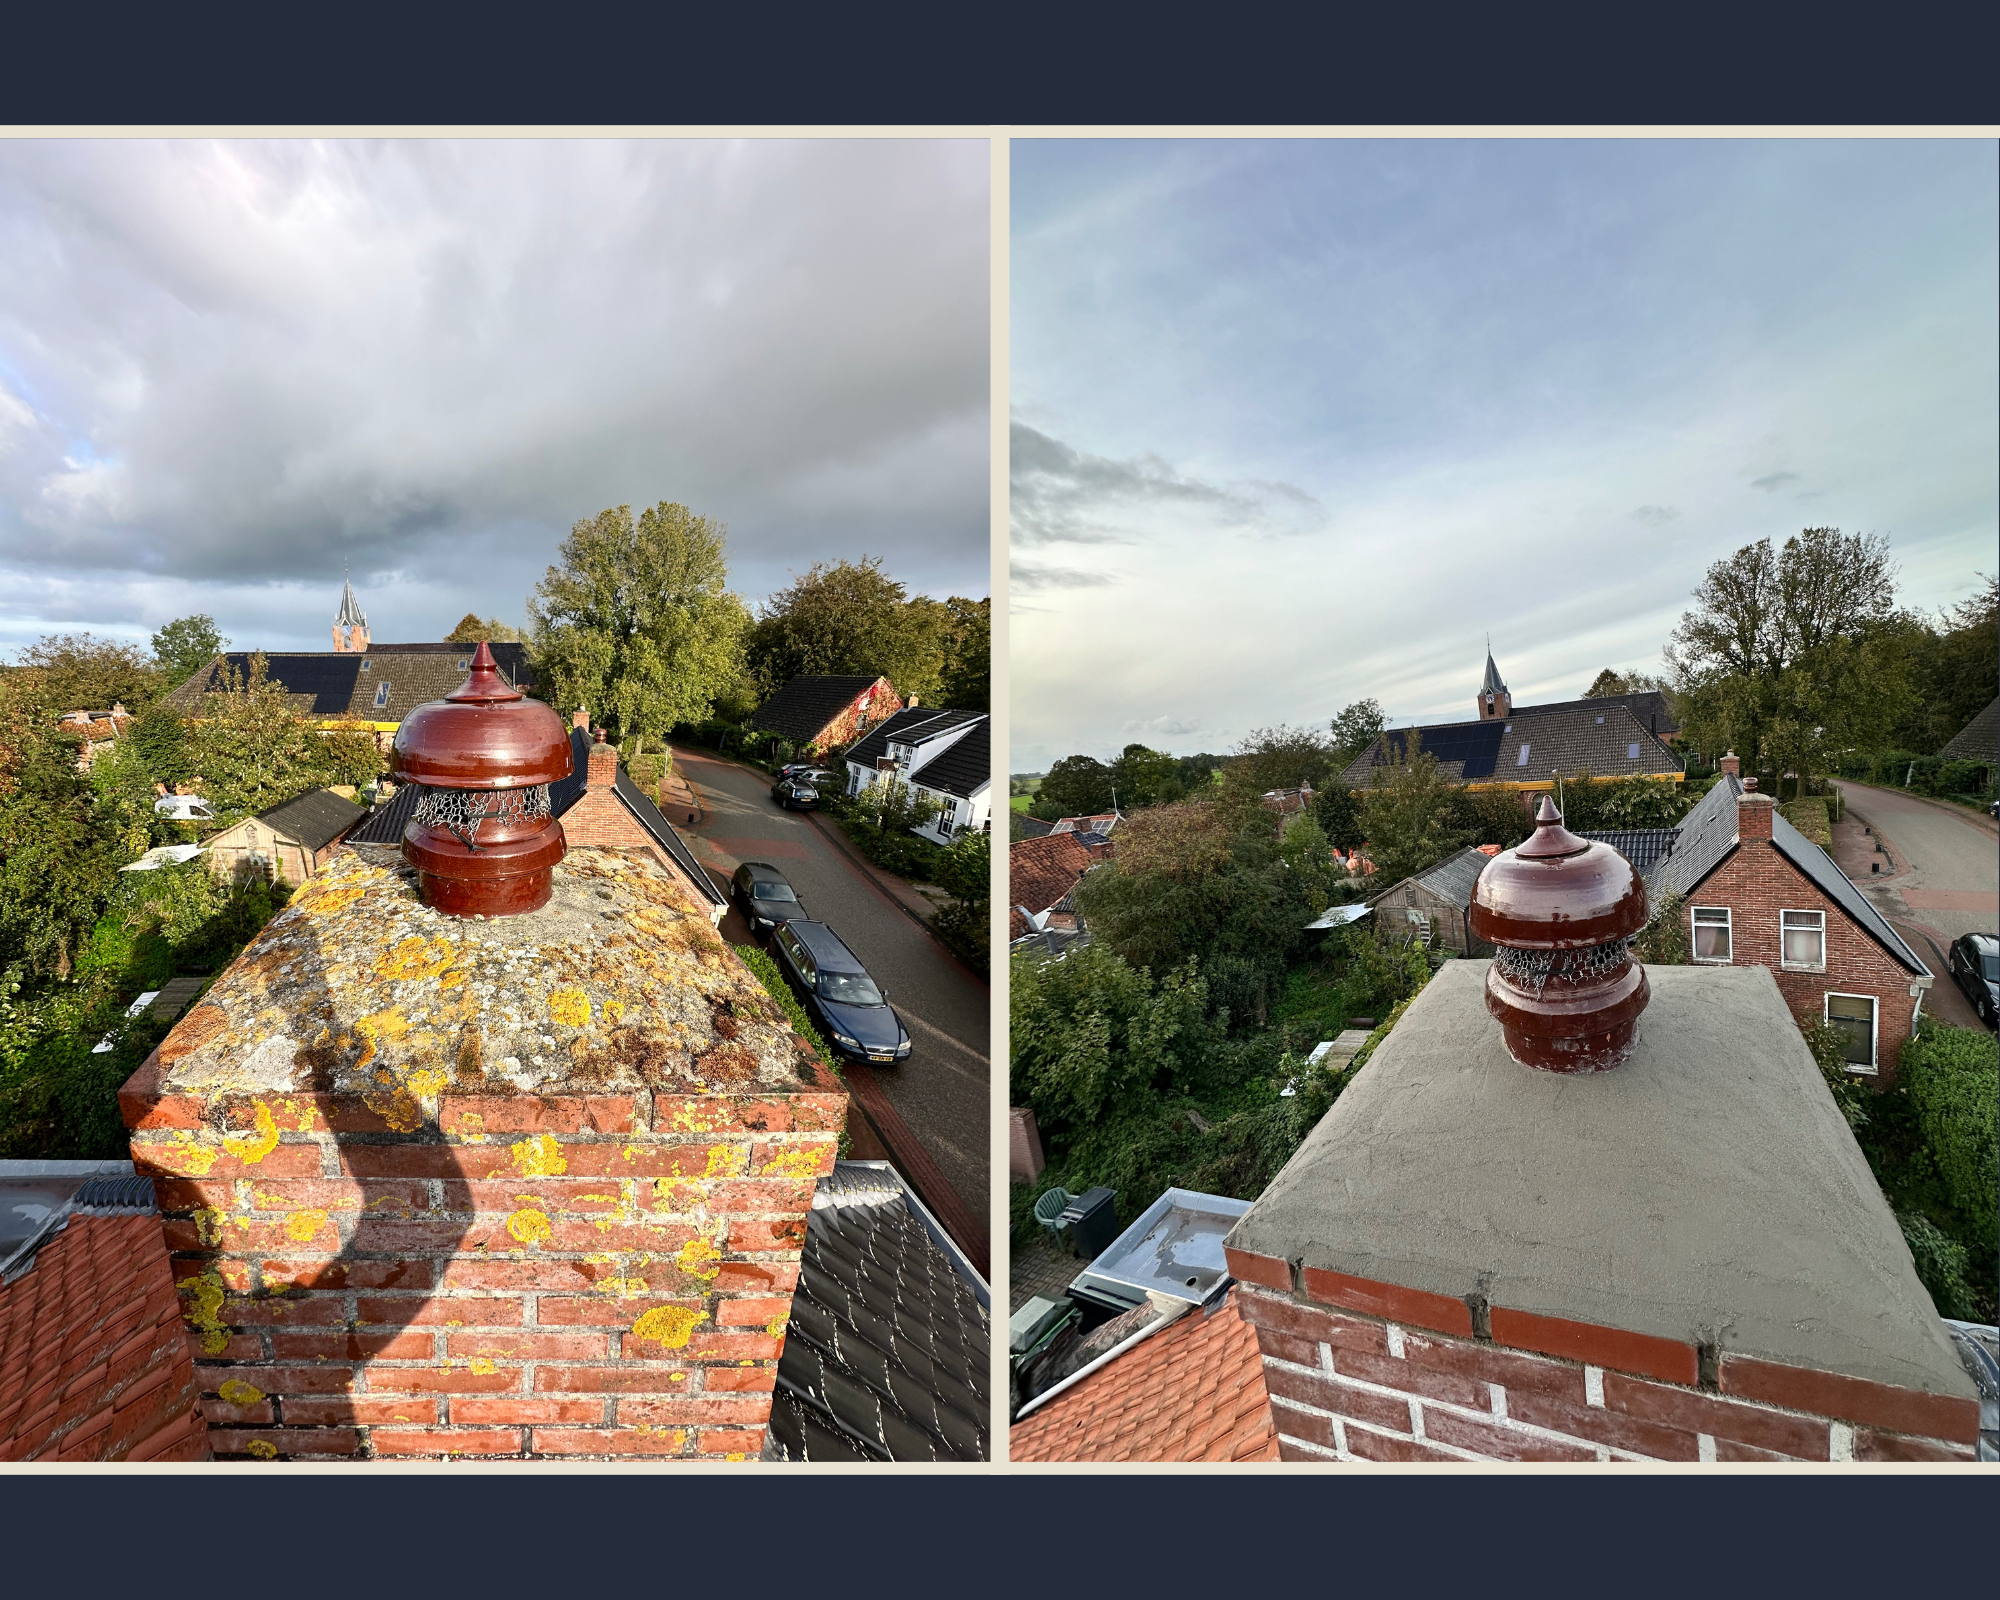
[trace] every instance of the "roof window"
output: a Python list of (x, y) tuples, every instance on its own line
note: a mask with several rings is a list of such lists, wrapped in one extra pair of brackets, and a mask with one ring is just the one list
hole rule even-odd
[(1531, 745), (1524, 742), (1520, 747), (1517, 756), (1517, 767), (1527, 767), (1530, 758)]
[(365, 671), (370, 670), (371, 662), (369, 658), (364, 657), (360, 664), (360, 670)]
[(1639, 757), (1639, 745), (1636, 741), (1628, 744), (1627, 753), (1627, 759), (1636, 761)]
[(379, 683), (374, 700), (374, 708), (379, 709), (386, 708), (391, 686), (389, 680), (384, 680)]

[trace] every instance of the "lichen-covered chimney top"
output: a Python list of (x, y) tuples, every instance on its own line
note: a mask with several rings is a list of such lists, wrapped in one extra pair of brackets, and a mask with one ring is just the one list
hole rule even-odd
[(1470, 911), (1471, 934), (1497, 947), (1486, 983), (1486, 1009), (1501, 1022), (1508, 1054), (1523, 1065), (1563, 1072), (1607, 1071), (1630, 1055), (1637, 1020), (1651, 993), (1642, 967), (1631, 959), (1630, 941), (1649, 917), (1646, 891), (1629, 861), (1609, 845), (1579, 838), (1564, 828), (1551, 798), (1543, 796), (1532, 837), (1495, 858), (1477, 880)]
[(417, 808), (403, 839), (403, 857), (419, 872), (419, 890), (425, 902), (444, 914), (460, 917), (517, 915), (542, 908), (551, 896), (551, 871), (567, 852), (562, 829), (550, 810), (549, 784), (571, 775), (572, 761), (567, 733), (555, 711), (506, 684), (487, 643), (481, 642), (466, 681), (446, 698), (417, 707), (399, 726), (390, 763), (394, 779), (424, 786)]

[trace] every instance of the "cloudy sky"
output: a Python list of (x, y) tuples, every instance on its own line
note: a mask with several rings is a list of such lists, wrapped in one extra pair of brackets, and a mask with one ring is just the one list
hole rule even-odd
[(2000, 561), (2000, 336), (1999, 161), (1993, 141), (1637, 141), (1015, 142), (1012, 146), (1012, 769), (1033, 771), (1074, 750), (1105, 756), (1135, 739), (1180, 752), (1227, 749), (1256, 725), (1321, 723), (1348, 702), (1373, 695), (1400, 721), (1470, 717), (1486, 638), (1519, 702), (1578, 697), (1601, 667), (1649, 669), (1707, 566), (1743, 543), (1823, 524), (1890, 536), (1906, 602), (1931, 609), (1960, 599)]
[(346, 560), (379, 641), (439, 639), (468, 609), (524, 624), (527, 596), (571, 524), (608, 506), (679, 499), (729, 525), (734, 586), (754, 600), (817, 560), (876, 554), (916, 592), (988, 593), (989, 155), (984, 141), (170, 142), (0, 141), (0, 656), (46, 632), (85, 630), (142, 642), (167, 619), (205, 610), (240, 647), (325, 648)]

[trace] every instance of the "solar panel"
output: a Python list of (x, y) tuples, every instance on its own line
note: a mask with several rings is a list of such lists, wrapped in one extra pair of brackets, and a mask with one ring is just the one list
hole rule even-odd
[[(1462, 778), (1468, 781), (1492, 776), (1505, 729), (1499, 721), (1483, 721), (1420, 729), (1420, 749), (1443, 763), (1462, 762)], [(1406, 755), (1406, 737), (1411, 730), (1394, 730), (1385, 735), (1399, 757)]]

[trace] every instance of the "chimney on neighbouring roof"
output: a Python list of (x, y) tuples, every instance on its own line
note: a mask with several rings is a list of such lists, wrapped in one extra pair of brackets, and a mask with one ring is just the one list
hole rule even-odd
[(919, 696), (913, 693), (908, 698), (905, 709), (910, 709), (919, 708)]
[(596, 729), (588, 758), (586, 787), (592, 790), (615, 788), (619, 764), (617, 748), (607, 742), (604, 729)]
[(1732, 749), (1721, 757), (1718, 762), (1718, 767), (1722, 773), (1734, 777), (1740, 777), (1740, 759)]
[(1774, 799), (1757, 791), (1757, 781), (1754, 777), (1744, 781), (1744, 792), (1737, 798), (1738, 841), (1770, 841), (1772, 837), (1772, 818), (1776, 808)]
[(442, 700), (419, 705), (397, 728), (390, 765), (395, 779), (425, 785), (402, 845), (404, 858), (419, 871), (419, 892), (428, 905), (454, 917), (515, 915), (540, 909), (550, 897), (551, 872), (567, 850), (562, 828), (551, 813), (548, 785), (573, 772), (570, 743), (554, 710), (505, 684), (486, 642), (478, 644), (466, 682)]
[(589, 725), (587, 708), (580, 706), (572, 713), (571, 724), (573, 729), (589, 730)]
[(1524, 1065), (1560, 1072), (1604, 1072), (1624, 1061), (1632, 1049), (1637, 1020), (1650, 995), (1645, 970), (1631, 959), (1629, 942), (1649, 916), (1646, 892), (1632, 863), (1608, 844), (1579, 838), (1565, 830), (1551, 798), (1543, 795), (1531, 839), (1495, 857), (1477, 879), (1469, 915), (1471, 935), (1497, 947), (1486, 981), (1486, 1009), (1501, 1022), (1508, 1054)]

